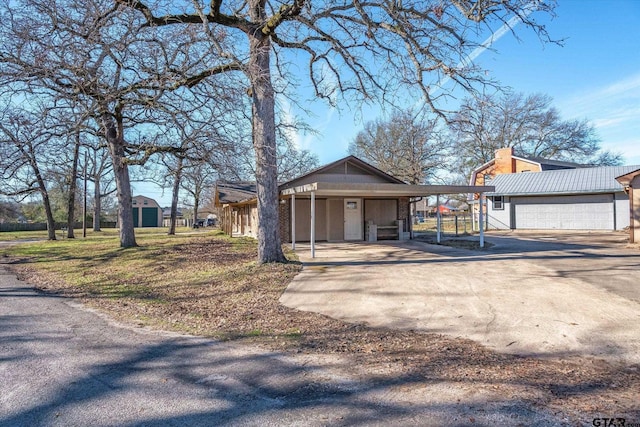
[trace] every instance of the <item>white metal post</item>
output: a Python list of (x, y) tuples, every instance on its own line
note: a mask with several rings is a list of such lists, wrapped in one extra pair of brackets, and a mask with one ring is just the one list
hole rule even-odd
[(480, 193), (479, 202), (479, 225), (480, 225), (479, 229), (480, 233), (480, 247), (483, 248), (484, 246), (484, 231), (483, 220), (484, 222), (483, 214), (483, 193)]
[(291, 194), (291, 228), (292, 250), (295, 250), (296, 237), (295, 232), (296, 221), (295, 210), (295, 194)]
[(437, 232), (437, 243), (441, 243), (441, 223), (439, 195), (440, 194), (436, 195), (436, 218), (437, 222), (436, 226)]
[(311, 253), (311, 257), (315, 259), (315, 193), (313, 190), (311, 193), (311, 224), (310, 237)]

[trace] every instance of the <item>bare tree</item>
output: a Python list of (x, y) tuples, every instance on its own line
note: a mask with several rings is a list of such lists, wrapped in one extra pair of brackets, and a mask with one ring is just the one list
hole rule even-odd
[(522, 156), (547, 158), (586, 164), (612, 165), (621, 164), (621, 155), (601, 150), (600, 141), (593, 126), (586, 120), (563, 120), (558, 110), (551, 106), (552, 98), (542, 94), (525, 95), (521, 93), (508, 93), (466, 99), (450, 124), (459, 171), (464, 177), (468, 177), (472, 170), (492, 159), (497, 149), (512, 147), (517, 154)]
[(214, 186), (218, 177), (216, 172), (210, 165), (205, 162), (197, 162), (184, 166), (181, 184), (182, 189), (188, 194), (193, 206), (193, 216), (194, 224), (197, 224), (199, 209), (203, 200), (203, 196), (208, 193), (208, 190)]
[(309, 172), (318, 166), (319, 162), (317, 156), (308, 150), (298, 148), (291, 142), (286, 140), (278, 144), (278, 180), (282, 182), (293, 179)]
[[(317, 96), (334, 102), (336, 93), (352, 94), (356, 101), (378, 100), (393, 103), (405, 96), (404, 88), (421, 94), (425, 103), (439, 112), (435, 102), (447, 92), (434, 92), (431, 87), (446, 78), (469, 90), (473, 90), (473, 85), (486, 79), (468, 60), (469, 54), (480, 45), (474, 38), (488, 25), (501, 25), (514, 15), (545, 38), (546, 30), (533, 19), (534, 12), (552, 12), (554, 5), (552, 1), (523, 2), (519, 0), (451, 1), (447, 2), (418, 0), (393, 1), (377, 0), (366, 2), (347, 0), (315, 2), (296, 0), (287, 3), (264, 0), (229, 1), (213, 0), (207, 5), (197, 1), (172, 2), (164, 7), (138, 0), (115, 0), (138, 10), (145, 17), (148, 26), (176, 25), (185, 28), (197, 27), (210, 35), (210, 41), (224, 62), (216, 62), (219, 71), (242, 70), (248, 82), (248, 93), (252, 101), (253, 142), (256, 155), (256, 175), (258, 199), (258, 249), (260, 262), (283, 261), (278, 222), (278, 200), (275, 116), (275, 90), (272, 72), (277, 72), (277, 82), (293, 82), (286, 70), (293, 58), (307, 57), (308, 61), (308, 76)], [(221, 33), (233, 40), (234, 44), (221, 44), (218, 37)], [(200, 74), (187, 81), (192, 84), (207, 76)]]
[(423, 184), (428, 181), (435, 179), (442, 170), (446, 169), (450, 152), (449, 142), (444, 139), (438, 126), (438, 120), (434, 118), (428, 119), (424, 113), (416, 112), (409, 110), (395, 110), (388, 119), (379, 119), (366, 123), (363, 130), (359, 132), (349, 148), (350, 153), (362, 159), (371, 163), (380, 169), (411, 184)]
[(47, 174), (47, 165), (54, 164), (51, 153), (56, 151), (51, 145), (50, 123), (45, 108), (35, 112), (27, 111), (8, 104), (0, 113), (0, 167), (1, 179), (0, 194), (17, 197), (23, 200), (33, 194), (40, 194), (45, 212), (49, 240), (56, 240), (55, 229), (55, 222), (46, 180)]
[(11, 200), (7, 199), (0, 199), (0, 224), (7, 222), (17, 222), (20, 218), (22, 216), (21, 211), (21, 206), (17, 203)]
[[(178, 90), (187, 75), (203, 73), (209, 76), (216, 71), (207, 70), (204, 59), (210, 52), (208, 45), (201, 45), (194, 32), (162, 30), (162, 42), (156, 32), (141, 27), (142, 23), (137, 13), (104, 0), (62, 0), (55, 2), (44, 0), (28, 0), (18, 3), (4, 3), (5, 15), (0, 24), (0, 35), (7, 44), (0, 54), (0, 81), (10, 83), (16, 92), (36, 87), (42, 96), (51, 96), (72, 101), (74, 105), (83, 107), (100, 127), (110, 155), (117, 190), (120, 243), (122, 247), (136, 246), (133, 222), (129, 164), (144, 164), (155, 153), (180, 150), (168, 141), (150, 133), (163, 133), (163, 129), (144, 126), (154, 121), (154, 110), (167, 92)], [(135, 128), (144, 129), (148, 138), (134, 139), (132, 135)]]
[(101, 231), (100, 219), (102, 214), (102, 204), (104, 198), (116, 192), (110, 155), (100, 143), (100, 141), (93, 132), (85, 133), (84, 145), (84, 149), (87, 154), (87, 180), (93, 184), (93, 195), (92, 199), (93, 203), (93, 221), (92, 223), (93, 231), (97, 232)]

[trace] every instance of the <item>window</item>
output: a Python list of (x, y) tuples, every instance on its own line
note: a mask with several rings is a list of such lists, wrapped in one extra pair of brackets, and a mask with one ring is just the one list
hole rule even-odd
[(504, 208), (503, 200), (503, 196), (494, 196), (493, 199), (493, 210), (503, 210)]
[(357, 202), (347, 202), (346, 207), (347, 209), (352, 210), (358, 209), (357, 204)]

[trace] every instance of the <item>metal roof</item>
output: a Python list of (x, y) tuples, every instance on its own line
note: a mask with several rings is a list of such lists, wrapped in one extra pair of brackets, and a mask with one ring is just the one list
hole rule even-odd
[(490, 196), (495, 195), (540, 195), (563, 194), (594, 193), (606, 193), (623, 191), (622, 185), (616, 181), (616, 177), (629, 173), (640, 168), (637, 164), (632, 166), (612, 166), (554, 170), (538, 172), (528, 172), (498, 175), (486, 184), (495, 187), (495, 191), (486, 194)]
[(218, 200), (220, 204), (236, 203), (256, 198), (256, 184), (253, 182), (241, 182), (227, 183), (219, 182), (217, 185)]

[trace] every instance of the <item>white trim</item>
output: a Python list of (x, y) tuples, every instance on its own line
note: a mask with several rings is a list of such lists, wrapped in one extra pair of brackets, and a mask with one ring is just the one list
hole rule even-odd
[(336, 196), (355, 197), (378, 196), (407, 197), (413, 197), (443, 194), (474, 193), (487, 192), (495, 192), (495, 186), (466, 186), (444, 185), (418, 185), (402, 184), (380, 183), (346, 183), (324, 182), (315, 182), (300, 186), (288, 188), (281, 190), (282, 195), (300, 194), (307, 195), (314, 191), (319, 196)]
[(311, 193), (311, 223), (310, 236), (311, 254), (311, 258), (315, 258), (315, 193), (313, 190)]
[(295, 230), (296, 223), (295, 208), (296, 201), (295, 196), (295, 194), (292, 194), (291, 197), (291, 230), (292, 250), (295, 250), (296, 237)]
[(479, 199), (479, 221), (480, 243), (480, 247), (484, 249), (484, 229), (483, 206), (483, 198), (484, 196), (481, 192)]

